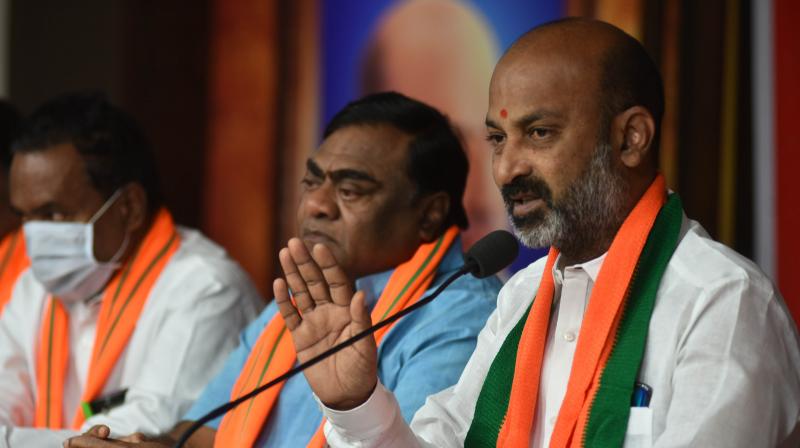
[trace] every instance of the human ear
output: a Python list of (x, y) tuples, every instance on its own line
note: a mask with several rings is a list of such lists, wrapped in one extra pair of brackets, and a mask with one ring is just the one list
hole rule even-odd
[(142, 186), (137, 182), (133, 182), (124, 187), (120, 209), (126, 223), (126, 230), (130, 233), (136, 231), (145, 225), (146, 221), (148, 205), (146, 192)]
[(627, 168), (636, 168), (642, 166), (645, 161), (651, 157), (651, 151), (655, 136), (655, 122), (651, 113), (645, 108), (641, 106), (633, 106), (619, 114), (613, 119), (611, 141), (614, 148), (620, 148), (620, 159)]
[(423, 242), (429, 242), (434, 240), (441, 233), (443, 224), (449, 214), (450, 200), (448, 193), (441, 191), (422, 197), (420, 205), (421, 215), (420, 217), (419, 230), (420, 237)]

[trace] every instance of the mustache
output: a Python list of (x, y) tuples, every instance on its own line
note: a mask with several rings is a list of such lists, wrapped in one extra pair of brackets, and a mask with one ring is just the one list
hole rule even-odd
[(553, 209), (552, 192), (546, 183), (541, 179), (534, 176), (528, 177), (516, 177), (510, 182), (501, 187), (500, 192), (509, 214), (513, 212), (514, 201), (512, 197), (527, 193), (532, 194), (540, 198), (546, 203), (549, 208)]

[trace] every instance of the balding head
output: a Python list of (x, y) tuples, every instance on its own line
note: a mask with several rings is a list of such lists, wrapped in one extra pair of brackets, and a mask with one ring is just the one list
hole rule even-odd
[(509, 211), (521, 237), (531, 245), (555, 245), (571, 260), (585, 260), (604, 253), (624, 219), (653, 180), (657, 167), (657, 131), (663, 108), (663, 97), (660, 76), (643, 48), (631, 37), (609, 24), (587, 19), (566, 19), (538, 27), (522, 36), (506, 53), (496, 67), (490, 86), (490, 104), (486, 119), (490, 140), (494, 145), (493, 170), (496, 182), (503, 192)]
[(654, 162), (658, 160), (657, 153), (660, 126), (664, 111), (664, 101), (663, 80), (654, 62), (642, 45), (634, 38), (618, 28), (608, 23), (588, 18), (566, 18), (541, 25), (527, 32), (512, 45), (500, 60), (495, 71), (495, 76), (504, 69), (518, 65), (543, 51), (562, 59), (559, 63), (571, 65), (586, 79), (582, 80), (596, 89), (593, 96), (599, 104), (603, 127), (607, 127), (614, 116), (634, 106), (642, 106), (653, 116), (656, 133), (652, 141), (651, 155)]

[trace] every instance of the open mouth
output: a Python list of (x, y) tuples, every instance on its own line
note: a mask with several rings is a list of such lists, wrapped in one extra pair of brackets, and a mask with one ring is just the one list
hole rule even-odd
[(508, 196), (509, 206), (512, 215), (517, 216), (522, 216), (527, 215), (537, 210), (543, 206), (545, 202), (539, 195), (529, 191), (512, 194)]
[(501, 187), (501, 194), (505, 203), (508, 213), (515, 221), (528, 218), (535, 215), (541, 215), (547, 207), (552, 208), (551, 193), (549, 188), (544, 181), (534, 176), (528, 177), (518, 177)]

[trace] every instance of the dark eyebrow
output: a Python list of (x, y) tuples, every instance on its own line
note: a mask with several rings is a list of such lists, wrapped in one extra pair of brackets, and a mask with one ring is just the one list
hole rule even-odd
[(324, 177), (325, 175), (324, 171), (316, 162), (311, 159), (307, 159), (306, 163), (306, 167), (309, 172), (313, 175), (317, 177)]
[[(28, 213), (30, 215), (42, 215), (49, 214), (53, 212), (58, 210), (60, 208), (53, 202), (49, 202), (36, 208)], [(13, 205), (9, 205), (12, 212), (19, 216), (24, 216), (27, 214)]]
[[(329, 173), (332, 181), (337, 182), (348, 179), (353, 180), (370, 182), (380, 186), (380, 182), (366, 172), (353, 169), (339, 169), (341, 170), (336, 170)], [(324, 178), (326, 175), (325, 171), (312, 159), (307, 159), (306, 166), (308, 171), (316, 177)]]
[(376, 179), (365, 172), (352, 169), (343, 169), (332, 171), (330, 174), (331, 179), (335, 182), (339, 182), (346, 179), (353, 180), (370, 182), (374, 184), (379, 185), (380, 183)]

